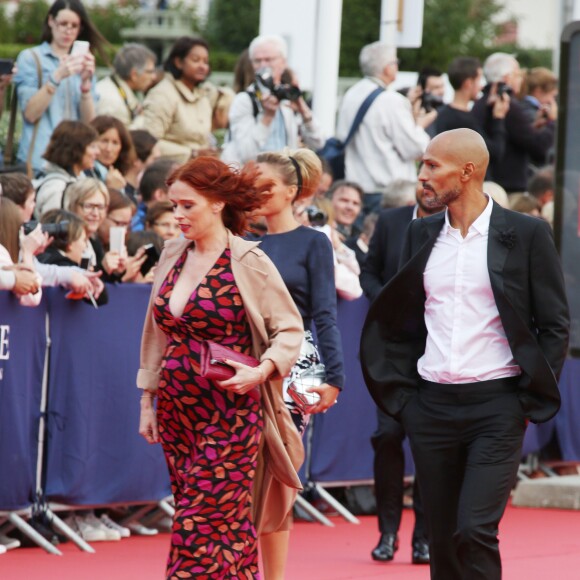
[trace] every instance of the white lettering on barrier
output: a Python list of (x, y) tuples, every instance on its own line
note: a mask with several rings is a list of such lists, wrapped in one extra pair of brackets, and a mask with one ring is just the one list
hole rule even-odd
[(0, 325), (0, 360), (9, 360), (9, 339), (10, 325)]

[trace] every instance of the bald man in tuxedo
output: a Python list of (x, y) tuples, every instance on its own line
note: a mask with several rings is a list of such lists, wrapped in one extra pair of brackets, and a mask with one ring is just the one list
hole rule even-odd
[(361, 362), (367, 386), (377, 405), (385, 412), (400, 420), (411, 442), (427, 522), (432, 580), (501, 580), (501, 561), (497, 539), (498, 527), (515, 480), (527, 421), (542, 422), (551, 419), (561, 406), (557, 380), (567, 352), (569, 329), (569, 316), (562, 272), (550, 229), (546, 221), (500, 208), (482, 189), (490, 155), (480, 134), (466, 128), (441, 133), (427, 146), (419, 179), (423, 185), (425, 203), (444, 204), (447, 211), (410, 222), (397, 274), (381, 292), (369, 310), (361, 337)]

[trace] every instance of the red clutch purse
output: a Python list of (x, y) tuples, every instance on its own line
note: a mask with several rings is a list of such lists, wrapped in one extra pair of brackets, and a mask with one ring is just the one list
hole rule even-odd
[[(250, 355), (246, 355), (212, 341), (206, 340), (201, 343), (200, 358), (200, 375), (203, 377), (213, 381), (220, 381), (229, 379), (235, 375), (235, 369), (224, 362), (227, 359), (241, 363), (251, 367), (256, 367), (261, 363), (257, 359)], [(259, 400), (261, 395), (257, 386), (246, 394), (254, 399)]]

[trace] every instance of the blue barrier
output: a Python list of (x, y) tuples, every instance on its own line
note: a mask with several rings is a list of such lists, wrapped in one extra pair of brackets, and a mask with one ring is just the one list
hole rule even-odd
[(327, 413), (313, 417), (313, 434), (310, 461), (310, 476), (313, 481), (324, 483), (373, 479), (373, 454), (370, 438), (376, 427), (376, 407), (366, 388), (362, 375), (358, 358), (358, 345), (363, 322), (368, 308), (367, 298), (361, 298), (355, 301), (338, 301), (338, 317), (342, 340), (345, 370), (347, 378), (345, 388), (339, 396), (339, 404), (335, 406)]
[(45, 488), (45, 496), (52, 501), (80, 505), (159, 500), (170, 493), (167, 470), (160, 445), (150, 446), (138, 435), (140, 391), (134, 385), (139, 362), (140, 335), (151, 287), (109, 286), (109, 304), (97, 311), (86, 303), (63, 300), (63, 291), (57, 290), (48, 293), (51, 328), (51, 348), (49, 382), (47, 466)]
[(580, 371), (580, 360), (576, 359), (571, 359), (566, 361), (560, 380), (559, 386), (562, 397), (562, 407), (560, 411), (556, 416), (554, 420), (563, 461), (580, 461), (580, 430), (578, 427), (578, 418), (580, 415), (580, 391), (579, 387)]
[(46, 302), (35, 308), (21, 307), (14, 296), (7, 292), (0, 292), (0, 510), (16, 510), (28, 507), (33, 503), (36, 484), (36, 478), (38, 443), (38, 432), (46, 340), (45, 324)]
[[(160, 446), (150, 446), (138, 435), (139, 393), (135, 386), (135, 376), (138, 365), (140, 337), (150, 286), (109, 286), (110, 303), (97, 311), (86, 303), (67, 301), (61, 289), (49, 290), (38, 308), (22, 308), (8, 292), (0, 292), (0, 468), (0, 509), (18, 509), (30, 505), (35, 487), (37, 434), (44, 352), (46, 344), (45, 313), (49, 312), (51, 341), (48, 388), (47, 451), (45, 457), (45, 494), (51, 501), (79, 505), (95, 505), (159, 500), (170, 492), (167, 471)], [(369, 303), (363, 298), (356, 301), (339, 303), (339, 325), (342, 335), (347, 382), (339, 404), (326, 414), (315, 416), (310, 461), (310, 479), (323, 484), (372, 480), (372, 449), (369, 441), (376, 424), (376, 410), (362, 379), (357, 355), (360, 331)], [(580, 460), (580, 433), (574, 420), (580, 410), (580, 394), (575, 387), (580, 371), (580, 361), (572, 360), (566, 363), (561, 382), (563, 405), (555, 420), (542, 426), (529, 425), (524, 444), (524, 453), (535, 451), (543, 446), (557, 429), (564, 460)], [(2, 359), (4, 346), (2, 330), (9, 326), (9, 359)], [(408, 461), (408, 471), (412, 473), (412, 461)]]

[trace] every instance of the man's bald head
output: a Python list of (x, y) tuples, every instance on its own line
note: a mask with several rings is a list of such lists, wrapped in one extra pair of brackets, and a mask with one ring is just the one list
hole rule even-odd
[(443, 204), (447, 206), (470, 192), (482, 192), (483, 184), (489, 160), (489, 154), (483, 138), (475, 131), (463, 128), (440, 133), (430, 142), (423, 156), (423, 163), (419, 176), (419, 180), (423, 185), (423, 202), (430, 207)]
[(443, 156), (460, 167), (472, 162), (474, 168), (474, 177), (480, 178), (483, 183), (489, 162), (489, 153), (485, 141), (479, 133), (473, 130), (466, 128), (461, 128), (443, 132), (434, 137), (427, 148), (426, 155), (431, 154), (435, 156)]

